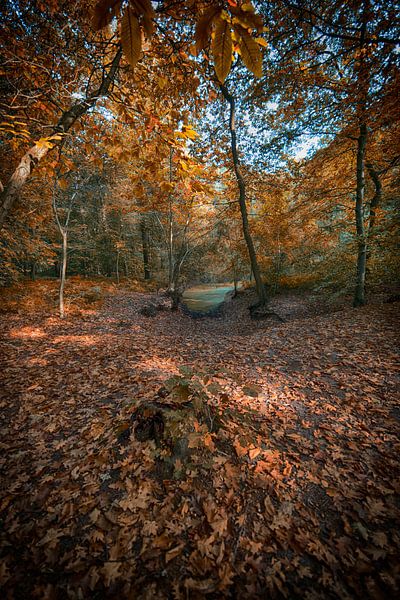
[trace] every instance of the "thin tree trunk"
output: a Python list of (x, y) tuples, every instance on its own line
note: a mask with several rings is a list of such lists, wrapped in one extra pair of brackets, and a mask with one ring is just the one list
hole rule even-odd
[(64, 229), (61, 233), (62, 235), (62, 263), (60, 283), (59, 296), (59, 303), (60, 317), (64, 318), (65, 314), (64, 303), (64, 292), (66, 276), (67, 262), (67, 230)]
[(169, 215), (168, 239), (168, 289), (173, 291), (173, 274), (174, 270), (173, 251), (174, 236), (173, 233), (173, 217), (172, 210), (170, 210)]
[[(91, 108), (95, 105), (99, 98), (107, 94), (114, 80), (122, 54), (121, 48), (119, 48), (111, 64), (108, 74), (104, 76), (99, 88), (84, 100), (76, 103), (63, 113), (57, 124), (49, 136), (50, 147), (46, 144), (42, 144), (36, 143), (25, 153), (6, 186), (0, 194), (0, 230), (2, 229), (5, 220), (7, 216), (36, 165), (57, 145), (59, 141), (58, 137), (68, 132), (77, 120)], [(51, 136), (56, 136), (53, 144), (51, 141)]]
[(364, 222), (365, 175), (365, 156), (367, 140), (367, 128), (365, 123), (361, 123), (359, 131), (359, 135), (357, 143), (357, 176), (356, 199), (355, 214), (356, 222), (357, 244), (357, 267), (356, 286), (353, 304), (354, 308), (365, 304), (365, 279), (367, 252), (367, 240)]
[(383, 190), (380, 178), (380, 172), (375, 169), (371, 163), (367, 163), (366, 167), (375, 187), (375, 192), (370, 202), (369, 209), (368, 229), (366, 233), (368, 246), (366, 256), (365, 283), (365, 288), (367, 289), (368, 282), (370, 278), (370, 270), (369, 266), (371, 255), (371, 241), (374, 235), (376, 216), (376, 209), (381, 202)]
[[(169, 209), (168, 232), (168, 290), (173, 291), (174, 266), (173, 255), (174, 234), (173, 229), (173, 221), (172, 198), (170, 193), (169, 202)], [(172, 161), (173, 151), (171, 148), (170, 152), (169, 163), (169, 182), (172, 183)]]
[(118, 286), (120, 282), (119, 269), (119, 265), (120, 251), (118, 250), (117, 249), (116, 267), (116, 278)]
[(64, 290), (66, 277), (67, 263), (67, 243), (68, 229), (73, 203), (77, 193), (77, 189), (71, 196), (64, 225), (62, 225), (58, 214), (56, 202), (56, 180), (55, 180), (52, 203), (55, 219), (62, 238), (62, 261), (60, 275), (59, 303), (60, 317), (63, 318), (65, 313), (64, 306)]
[(189, 249), (184, 250), (182, 247), (175, 263), (174, 268), (172, 285), (171, 296), (172, 301), (171, 304), (171, 310), (177, 310), (181, 301), (182, 296), (184, 291), (184, 286), (180, 287), (180, 278), (182, 267), (187, 256), (189, 252)]
[(376, 216), (376, 209), (379, 205), (381, 203), (383, 190), (382, 185), (380, 178), (380, 172), (375, 169), (371, 163), (368, 163), (367, 166), (368, 172), (374, 184), (375, 188), (375, 193), (370, 203), (369, 212), (368, 235), (368, 240), (373, 236), (375, 224)]
[(235, 102), (233, 97), (229, 92), (225, 85), (219, 84), (223, 95), (229, 104), (230, 110), (229, 126), (231, 138), (231, 150), (234, 169), (239, 191), (239, 203), (241, 214), (243, 232), (247, 247), (252, 271), (255, 279), (258, 302), (258, 306), (264, 305), (267, 301), (267, 297), (265, 287), (263, 283), (259, 266), (249, 225), (246, 201), (246, 191), (245, 182), (239, 167), (239, 161), (237, 147), (237, 140), (235, 124)]
[(238, 279), (237, 272), (235, 266), (234, 266), (233, 270), (234, 286), (234, 290), (233, 297), (236, 298), (238, 294)]
[(144, 274), (144, 280), (151, 280), (151, 275), (149, 259), (149, 237), (147, 225), (146, 220), (143, 215), (140, 223), (142, 243), (143, 262)]
[(127, 260), (125, 255), (124, 257), (124, 269), (125, 277), (128, 278), (129, 276), (129, 272)]

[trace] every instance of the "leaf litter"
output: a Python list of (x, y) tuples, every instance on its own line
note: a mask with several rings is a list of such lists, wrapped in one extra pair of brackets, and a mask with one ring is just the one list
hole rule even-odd
[(63, 321), (43, 314), (6, 316), (2, 323), (1, 460), (1, 553), (0, 584), (5, 598), (298, 598), (390, 598), (399, 594), (399, 415), (397, 402), (396, 305), (379, 305), (298, 319), (264, 328), (239, 320), (234, 307), (219, 319), (192, 320), (187, 315), (161, 312), (152, 320), (139, 313), (149, 294), (115, 293), (99, 308)]

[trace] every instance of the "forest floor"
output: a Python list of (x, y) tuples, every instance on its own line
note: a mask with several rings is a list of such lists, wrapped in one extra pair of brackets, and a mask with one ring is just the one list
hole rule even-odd
[(157, 295), (114, 290), (101, 305), (68, 316), (62, 321), (47, 311), (3, 313), (1, 325), (1, 410), (0, 583), (3, 599), (47, 598), (216, 599), (221, 598), (384, 599), (398, 597), (400, 544), (398, 363), (396, 350), (399, 303), (378, 303), (355, 310), (337, 305), (334, 313), (303, 297), (291, 294), (277, 298), (273, 308), (288, 320), (284, 323), (250, 321), (245, 294), (227, 305), (219, 318), (193, 319), (180, 312), (158, 311), (154, 319), (140, 315), (140, 308)]

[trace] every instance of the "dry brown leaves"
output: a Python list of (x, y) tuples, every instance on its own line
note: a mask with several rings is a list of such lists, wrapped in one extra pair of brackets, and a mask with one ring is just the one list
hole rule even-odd
[[(189, 317), (163, 312), (148, 320), (137, 312), (146, 299), (142, 294), (121, 293), (107, 299), (100, 311), (61, 321), (55, 317), (10, 315), (2, 323), (1, 467), (2, 477), (0, 508), (2, 523), (0, 580), (4, 598), (266, 598), (390, 598), (398, 593), (399, 519), (398, 493), (399, 415), (396, 400), (395, 304), (294, 321), (252, 334), (245, 323), (242, 332), (228, 319), (193, 321)], [(205, 373), (210, 399), (220, 412), (222, 426), (212, 431), (194, 422), (190, 444), (195, 447), (189, 465), (175, 465), (175, 476), (165, 480), (156, 473), (160, 452), (154, 441), (139, 442), (129, 424), (137, 400), (153, 400), (162, 384), (184, 364), (190, 364), (196, 373)]]

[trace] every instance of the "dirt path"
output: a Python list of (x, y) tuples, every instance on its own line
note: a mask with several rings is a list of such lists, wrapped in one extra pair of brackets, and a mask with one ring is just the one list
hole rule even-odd
[[(251, 324), (242, 304), (232, 305), (220, 319), (197, 319), (162, 311), (153, 319), (138, 314), (147, 297), (141, 294), (123, 293), (108, 298), (101, 310), (65, 321), (43, 315), (24, 319), (16, 314), (2, 320), (1, 464), (2, 478), (0, 506), (2, 522), (0, 580), (6, 598), (266, 598), (389, 598), (397, 595), (399, 554), (399, 446), (398, 369), (396, 335), (398, 304), (387, 304), (292, 320), (282, 325)], [(185, 473), (164, 481), (154, 474), (160, 451), (153, 442), (138, 442), (130, 425), (137, 399), (154, 399), (164, 381), (190, 363), (194, 373), (189, 383), (204, 382), (210, 402), (220, 411), (223, 427), (210, 435), (199, 427), (196, 453)], [(299, 304), (296, 316), (310, 314)]]

